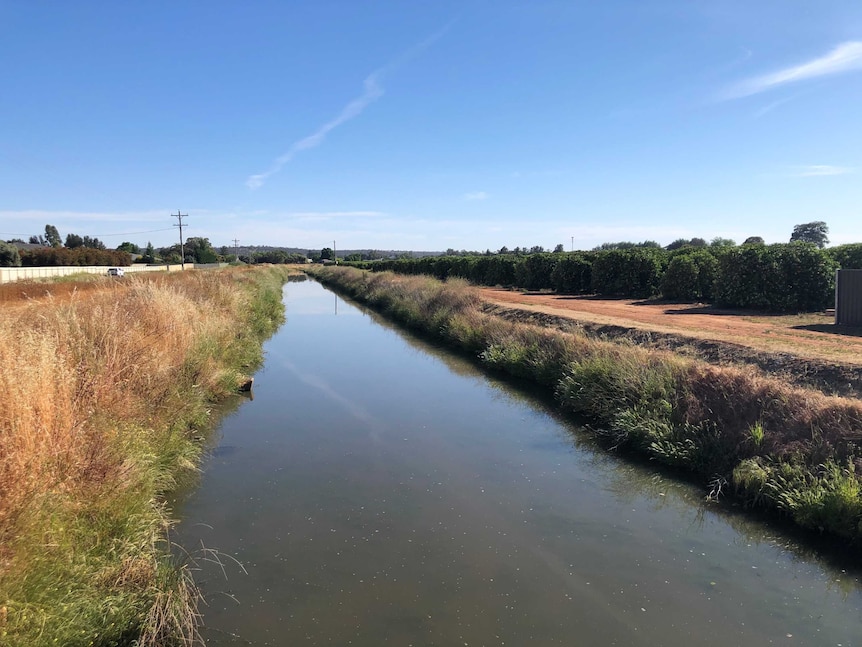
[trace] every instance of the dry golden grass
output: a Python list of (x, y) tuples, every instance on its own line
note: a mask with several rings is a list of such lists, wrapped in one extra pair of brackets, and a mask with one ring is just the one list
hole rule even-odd
[[(62, 277), (24, 280), (0, 284), (0, 301), (4, 306), (28, 301), (48, 298), (61, 299), (67, 298), (73, 295), (115, 288), (125, 288), (125, 282), (108, 276), (84, 273), (80, 273)], [(134, 275), (137, 279), (143, 275)]]
[[(178, 469), (194, 469), (195, 448), (188, 438), (190, 427), (200, 422), (207, 402), (235, 388), (239, 368), (259, 356), (259, 335), (281, 316), (279, 293), (272, 289), (266, 309), (258, 304), (260, 270), (236, 269), (85, 282), (86, 290), (63, 288), (42, 298), (21, 300), (0, 310), (0, 468), (0, 602), (25, 637), (28, 630), (21, 609), (28, 608), (30, 618), (38, 614), (22, 596), (32, 595), (15, 583), (38, 579), (31, 572), (36, 561), (93, 563), (98, 572), (91, 574), (95, 592), (131, 589), (153, 602), (149, 617), (159, 619), (159, 636), (176, 628), (167, 620), (184, 615), (182, 598), (194, 595), (181, 577), (169, 589), (157, 585), (167, 568), (153, 566), (165, 525), (164, 510), (157, 497), (172, 485)], [(78, 554), (79, 532), (95, 538), (111, 556), (87, 557)], [(38, 576), (60, 588), (74, 589), (80, 582), (65, 588), (45, 573)], [(43, 618), (49, 625), (51, 609), (39, 608)], [(12, 644), (31, 645), (24, 637)], [(143, 626), (147, 609), (139, 610)], [(265, 321), (252, 321), (257, 311)], [(275, 286), (285, 277), (279, 271)]]
[[(761, 374), (750, 368), (712, 366), (701, 362), (692, 362), (687, 365), (685, 380), (687, 387), (683, 404), (686, 422), (697, 423), (709, 420), (718, 425), (736, 443), (743, 442), (748, 429), (757, 422), (765, 431), (765, 439), (762, 450), (774, 456), (784, 456), (817, 445), (819, 449), (828, 448), (829, 455), (844, 460), (849, 459), (856, 460), (856, 447), (862, 440), (862, 400), (828, 396), (811, 389), (801, 389)], [(816, 462), (827, 457), (812, 458)]]
[[(0, 312), (0, 388), (6, 396), (0, 402), (0, 491), (6, 493), (0, 502), (0, 529), (4, 529), (26, 501), (47, 490), (87, 487), (80, 477), (103, 478), (117, 466), (106, 466), (104, 439), (92, 433), (91, 423), (95, 418), (134, 421), (152, 418), (173, 388), (173, 382), (200, 338), (218, 345), (234, 335), (223, 280), (215, 275), (187, 274), (168, 282), (139, 281), (77, 295), (55, 304), (51, 299)], [(216, 369), (200, 377), (216, 382), (221, 377)]]

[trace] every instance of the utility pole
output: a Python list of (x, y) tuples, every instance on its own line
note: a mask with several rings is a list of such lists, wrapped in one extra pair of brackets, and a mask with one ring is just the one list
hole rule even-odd
[(178, 214), (171, 214), (171, 217), (176, 217), (178, 220), (178, 224), (174, 224), (173, 226), (179, 227), (180, 240), (181, 250), (181, 266), (184, 271), (184, 241), (182, 231), (183, 227), (183, 223), (182, 219), (185, 217), (188, 217), (188, 214), (181, 214), (178, 208)]
[(337, 264), (337, 259), (336, 246), (336, 242), (334, 239), (333, 244), (333, 259), (335, 263), (336, 266)]
[(574, 251), (573, 247), (574, 243), (574, 238), (572, 235), (571, 240), (571, 249), (572, 253)]
[(235, 245), (235, 259), (238, 263), (239, 260), (238, 249), (238, 244), (239, 240), (237, 239), (233, 239), (233, 241)]

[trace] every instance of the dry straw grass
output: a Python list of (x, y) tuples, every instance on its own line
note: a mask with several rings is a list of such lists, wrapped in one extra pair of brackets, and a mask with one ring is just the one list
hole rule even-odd
[[(6, 494), (0, 502), (0, 528), (7, 528), (9, 519), (20, 513), (20, 505), (41, 491), (86, 487), (84, 479), (117, 470), (110, 463), (101, 434), (93, 434), (93, 419), (137, 421), (157, 418), (174, 388), (179, 372), (195, 349), (195, 341), (202, 338), (224, 344), (233, 333), (232, 321), (223, 304), (219, 281), (210, 284), (191, 274), (180, 286), (134, 283), (127, 288), (92, 292), (56, 305), (48, 300), (0, 313), (0, 387), (6, 397), (0, 400), (0, 423), (4, 442), (0, 450), (0, 489)], [(217, 382), (218, 372), (201, 375)]]
[[(35, 606), (31, 598), (43, 596), (46, 589), (90, 589), (93, 597), (129, 591), (128, 610), (116, 618), (116, 631), (136, 633), (136, 623), (145, 629), (144, 615), (157, 620), (159, 640), (174, 631), (190, 633), (173, 620), (186, 616), (194, 596), (181, 576), (168, 587), (160, 585), (172, 568), (156, 562), (167, 521), (158, 495), (171, 486), (179, 472), (194, 468), (197, 449), (190, 439), (190, 429), (206, 418), (206, 403), (226, 393), (238, 382), (238, 368), (259, 358), (260, 333), (271, 330), (280, 315), (279, 287), (285, 276), (280, 270), (195, 272), (156, 277), (131, 276), (122, 281), (102, 280), (84, 291), (62, 288), (57, 295), (24, 300), (0, 310), (0, 478), (0, 605), (6, 609), (5, 638), (15, 645), (43, 644), (32, 640), (32, 617), (40, 618), (43, 625), (93, 621), (86, 611), (70, 612), (56, 620), (57, 611), (46, 607), (76, 604), (49, 598)], [(264, 287), (269, 287), (267, 307), (258, 304)], [(65, 582), (69, 577), (93, 579), (90, 584)], [(272, 285), (262, 286), (264, 272)]]
[(62, 298), (69, 295), (105, 289), (105, 277), (82, 273), (61, 278), (63, 279), (27, 280), (0, 284), (0, 303), (7, 305), (35, 299), (41, 299), (47, 297)]

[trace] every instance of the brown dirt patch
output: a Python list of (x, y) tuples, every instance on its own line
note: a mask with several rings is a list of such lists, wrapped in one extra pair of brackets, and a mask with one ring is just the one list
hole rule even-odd
[(639, 345), (670, 350), (718, 364), (743, 363), (796, 384), (813, 387), (828, 393), (862, 398), (862, 329), (834, 326), (834, 316), (823, 313), (783, 316), (720, 309), (698, 304), (680, 304), (624, 299), (605, 299), (481, 288), (483, 298), (496, 313), (507, 318), (565, 329), (576, 328), (589, 335), (615, 339), (624, 338)]

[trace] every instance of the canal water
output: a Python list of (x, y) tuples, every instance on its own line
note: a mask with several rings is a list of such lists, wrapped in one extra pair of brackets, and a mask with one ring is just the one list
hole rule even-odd
[(557, 417), (543, 403), (479, 373), (471, 364), (408, 336), (310, 280), (286, 285), (287, 322), (266, 345), (266, 366), (256, 375), (254, 398), (224, 418), (197, 488), (177, 506), (181, 523), (174, 538), (191, 554), (207, 603), (202, 608), (208, 645), (509, 646), (718, 646), (807, 645), (848, 647), (862, 645), (862, 597), (859, 572), (830, 563), (763, 526), (705, 503), (701, 492), (597, 449), (584, 432)]

